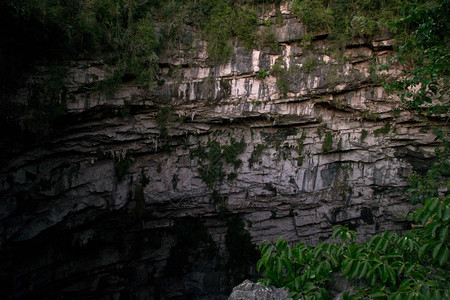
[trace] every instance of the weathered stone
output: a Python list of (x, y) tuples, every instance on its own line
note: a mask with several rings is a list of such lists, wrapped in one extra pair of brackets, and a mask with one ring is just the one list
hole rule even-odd
[[(226, 243), (228, 229), (234, 217), (239, 215), (255, 246), (265, 240), (274, 241), (282, 235), (292, 243), (303, 242), (312, 245), (329, 240), (333, 225), (345, 224), (356, 230), (358, 242), (366, 240), (373, 234), (386, 230), (401, 232), (409, 227), (404, 217), (412, 208), (408, 203), (408, 177), (415, 171), (424, 173), (433, 161), (435, 142), (432, 132), (409, 112), (400, 110), (401, 101), (385, 92), (371, 76), (370, 61), (373, 54), (382, 62), (392, 55), (392, 39), (377, 39), (372, 45), (356, 41), (344, 51), (349, 61), (340, 64), (327, 50), (332, 43), (325, 39), (313, 39), (314, 51), (303, 47), (298, 41), (305, 29), (289, 12), (285, 3), (280, 6), (285, 25), (275, 27), (279, 51), (267, 48), (248, 50), (237, 47), (228, 62), (214, 65), (208, 60), (205, 41), (193, 41), (196, 49), (162, 54), (159, 78), (163, 83), (148, 91), (134, 84), (123, 84), (110, 94), (95, 90), (94, 85), (107, 77), (110, 67), (101, 61), (77, 61), (68, 68), (65, 86), (66, 110), (54, 132), (28, 140), (2, 144), (0, 148), (0, 298), (80, 299), (119, 298), (130, 299), (227, 297), (232, 286), (241, 281), (236, 274), (256, 276), (254, 266), (243, 270), (229, 269)], [(23, 87), (11, 101), (27, 107), (31, 98), (31, 90)], [(224, 155), (232, 141), (246, 144), (235, 157)], [(278, 79), (270, 71), (277, 60), (290, 69)], [(30, 77), (29, 84), (47, 77), (46, 67)], [(388, 123), (391, 127), (388, 133), (375, 135), (374, 131)], [(221, 145), (216, 157), (210, 156), (213, 141)], [(332, 137), (331, 147), (325, 151), (324, 142), (328, 132)], [(25, 124), (30, 114), (23, 113), (16, 123)], [(277, 11), (266, 12), (265, 18), (275, 18)], [(387, 76), (397, 76), (400, 72), (393, 67)], [(308, 60), (318, 64), (304, 68)], [(266, 76), (258, 76), (259, 71), (266, 71)], [(285, 95), (279, 91), (285, 83)]]
[(254, 283), (248, 280), (246, 280), (239, 285), (233, 288), (232, 292), (228, 299), (231, 300), (287, 300), (293, 298), (288, 298), (289, 291), (285, 289), (264, 286), (259, 283)]

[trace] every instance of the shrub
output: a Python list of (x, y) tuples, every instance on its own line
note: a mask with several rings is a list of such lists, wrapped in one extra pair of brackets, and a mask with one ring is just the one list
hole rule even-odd
[(324, 3), (320, 0), (294, 0), (291, 5), (291, 8), (295, 15), (300, 18), (303, 24), (306, 25), (309, 31), (318, 32), (332, 29), (334, 18), (332, 10), (324, 5)]
[(256, 74), (256, 78), (259, 79), (265, 79), (268, 75), (266, 71), (265, 70), (261, 70)]
[(391, 124), (387, 122), (382, 128), (377, 128), (379, 129), (374, 130), (374, 134), (377, 138), (380, 134), (385, 134), (389, 133), (391, 126)]
[(248, 161), (250, 169), (255, 163), (261, 163), (260, 160), (263, 152), (266, 148), (266, 146), (262, 144), (258, 144), (254, 149)]
[(342, 243), (320, 243), (314, 248), (301, 243), (292, 247), (288, 246), (287, 242), (280, 237), (275, 244), (264, 242), (259, 246), (261, 257), (257, 264), (257, 269), (265, 276), (261, 281), (267, 285), (290, 288), (290, 297), (297, 299), (328, 299), (329, 295), (328, 288), (330, 283), (335, 281), (336, 276), (343, 276), (349, 280), (356, 286), (351, 295), (347, 292), (343, 295), (344, 299), (365, 299), (369, 298), (398, 299), (448, 299), (450, 295), (450, 277), (448, 272), (450, 212), (450, 195), (442, 199), (432, 198), (427, 201), (424, 206), (415, 213), (412, 220), (416, 224), (411, 231), (401, 236), (391, 232), (386, 232), (372, 237), (369, 242), (360, 244), (354, 243), (356, 233), (343, 226), (335, 227), (332, 235), (333, 239), (340, 239)]
[[(222, 145), (218, 142), (213, 140), (208, 142), (205, 148), (199, 144), (197, 148), (191, 150), (190, 154), (191, 158), (196, 157), (198, 158), (199, 164), (198, 170), (203, 181), (212, 189), (216, 182), (220, 182), (225, 179), (226, 173), (224, 169), (224, 164), (232, 165), (235, 171), (242, 165), (242, 161), (236, 157), (244, 152), (246, 145), (243, 139), (239, 142), (235, 141), (232, 137), (230, 140), (230, 145)], [(227, 177), (228, 180), (234, 180), (238, 175), (234, 172), (230, 172)]]
[(368, 133), (364, 128), (361, 133), (361, 142), (363, 142), (368, 135)]
[(306, 72), (308, 73), (314, 71), (317, 67), (319, 62), (317, 58), (318, 57), (310, 56), (306, 58), (302, 65), (301, 69)]
[(245, 48), (250, 49), (255, 45), (257, 22), (257, 15), (255, 11), (245, 6), (233, 6), (229, 1), (219, 0), (211, 10), (208, 18), (203, 30), (204, 36), (208, 43), (207, 50), (210, 60), (224, 62), (229, 58), (232, 53), (231, 37), (235, 36), (241, 41)]
[(260, 33), (259, 38), (259, 45), (261, 48), (266, 47), (270, 47), (273, 51), (277, 52), (278, 50), (278, 42), (276, 38), (275, 34), (272, 28), (266, 25)]
[(322, 145), (322, 148), (323, 152), (330, 152), (332, 148), (333, 141), (332, 138), (332, 134), (330, 132), (326, 132), (324, 141)]

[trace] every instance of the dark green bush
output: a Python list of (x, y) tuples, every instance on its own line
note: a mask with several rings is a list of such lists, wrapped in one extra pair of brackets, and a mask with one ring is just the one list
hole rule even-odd
[(324, 141), (322, 145), (322, 148), (323, 152), (330, 152), (332, 148), (333, 142), (332, 134), (330, 132), (326, 132)]
[(257, 15), (255, 11), (249, 7), (233, 5), (229, 1), (221, 0), (217, 0), (214, 7), (210, 11), (208, 18), (203, 30), (205, 38), (208, 42), (207, 49), (209, 58), (215, 61), (225, 62), (232, 55), (232, 37), (236, 36), (245, 48), (250, 49), (254, 47), (256, 39)]
[(450, 295), (449, 257), (450, 195), (443, 199), (431, 198), (426, 202), (424, 207), (416, 211), (412, 219), (417, 225), (409, 232), (401, 236), (391, 232), (386, 232), (371, 238), (369, 242), (360, 244), (354, 243), (355, 233), (342, 226), (335, 227), (332, 238), (341, 239), (342, 243), (320, 243), (314, 248), (301, 243), (291, 247), (281, 238), (274, 244), (265, 242), (260, 245), (261, 257), (257, 264), (257, 268), (265, 277), (261, 280), (264, 284), (279, 287), (288, 287), (290, 291), (290, 296), (296, 299), (329, 299), (328, 287), (339, 276), (343, 276), (356, 286), (353, 292), (344, 294), (344, 299), (448, 299)]
[(291, 5), (291, 9), (295, 14), (309, 30), (314, 32), (327, 31), (331, 30), (334, 20), (333, 11), (328, 7), (324, 3), (324, 1), (318, 0), (294, 0)]

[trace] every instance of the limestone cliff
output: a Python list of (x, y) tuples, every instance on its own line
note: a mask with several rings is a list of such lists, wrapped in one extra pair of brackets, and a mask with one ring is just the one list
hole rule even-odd
[[(412, 209), (408, 203), (408, 178), (413, 172), (426, 170), (433, 158), (434, 138), (429, 129), (402, 108), (400, 100), (386, 93), (381, 85), (380, 76), (398, 76), (398, 68), (382, 75), (374, 66), (392, 56), (393, 42), (385, 33), (371, 41), (351, 40), (340, 60), (328, 50), (332, 45), (325, 35), (317, 35), (306, 45), (301, 40), (305, 32), (304, 26), (281, 6), (283, 23), (272, 25), (279, 49), (266, 48), (249, 50), (235, 43), (233, 57), (225, 63), (214, 63), (208, 59), (205, 42), (197, 39), (190, 51), (180, 48), (160, 57), (158, 82), (148, 89), (130, 82), (121, 84), (116, 90), (102, 91), (96, 84), (109, 77), (114, 67), (97, 60), (74, 61), (66, 71), (60, 94), (65, 111), (51, 134), (31, 144), (25, 142), (12, 149), (2, 143), (5, 160), (0, 171), (1, 208), (0, 213), (0, 298), (5, 299), (177, 299), (223, 297), (246, 276), (254, 276), (255, 251), (252, 245), (283, 236), (293, 243), (301, 241), (312, 245), (330, 238), (333, 225), (346, 224), (355, 229), (360, 240), (385, 230), (401, 231), (409, 228), (404, 216)], [(12, 100), (29, 106), (33, 90), (23, 87)], [(39, 68), (29, 79), (29, 84), (48, 78), (47, 68)], [(275, 12), (268, 12), (260, 18), (275, 18)]]

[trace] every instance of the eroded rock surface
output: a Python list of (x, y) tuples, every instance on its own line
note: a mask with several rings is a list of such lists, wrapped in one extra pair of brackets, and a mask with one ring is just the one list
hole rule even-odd
[[(232, 287), (248, 276), (255, 276), (254, 264), (256, 257), (250, 242), (257, 245), (264, 240), (274, 241), (281, 235), (293, 243), (302, 242), (313, 245), (329, 239), (334, 225), (345, 224), (356, 230), (358, 240), (366, 240), (372, 234), (386, 230), (401, 231), (409, 228), (404, 216), (411, 210), (407, 196), (408, 178), (414, 171), (424, 172), (433, 160), (434, 137), (428, 128), (401, 107), (399, 99), (386, 93), (381, 86), (375, 63), (384, 62), (392, 55), (392, 40), (382, 35), (372, 41), (353, 41), (345, 51), (343, 60), (330, 52), (331, 42), (322, 38), (313, 41), (307, 48), (299, 40), (305, 31), (300, 23), (283, 8), (284, 25), (274, 25), (279, 51), (268, 48), (247, 50), (236, 44), (234, 56), (225, 64), (215, 64), (208, 60), (204, 42), (199, 41), (195, 51), (170, 53), (161, 58), (159, 82), (149, 90), (133, 84), (122, 84), (116, 91), (102, 92), (95, 88), (97, 82), (107, 78), (110, 67), (99, 61), (77, 61), (68, 68), (61, 99), (66, 109), (53, 132), (31, 144), (26, 142), (12, 148), (2, 144), (3, 157), (0, 178), (0, 280), (1, 299), (176, 299), (226, 297)], [(33, 91), (24, 87), (13, 100), (28, 106)], [(30, 78), (30, 82), (46, 76), (45, 67)], [(277, 77), (270, 72), (275, 64), (285, 70)], [(394, 68), (385, 76), (397, 76), (400, 71)]]
[(228, 300), (292, 300), (292, 298), (288, 298), (288, 291), (284, 289), (264, 286), (258, 283), (254, 283), (250, 281), (246, 280), (239, 285), (234, 288)]

